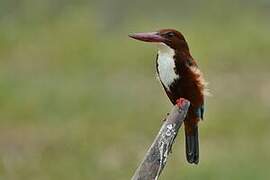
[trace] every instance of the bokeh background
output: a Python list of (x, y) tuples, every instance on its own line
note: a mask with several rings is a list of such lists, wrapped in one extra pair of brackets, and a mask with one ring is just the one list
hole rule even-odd
[(196, 166), (188, 165), (185, 159), (183, 130), (179, 135), (174, 146), (173, 153), (160, 179), (180, 179), (193, 180), (197, 179), (216, 180), (247, 180), (251, 179), (262, 180), (270, 179), (269, 163), (270, 159), (270, 67), (269, 53), (270, 49), (270, 0), (177, 1), (151, 0), (147, 1), (103, 0), (77, 1), (65, 0), (0, 0), (0, 180), (74, 180), (78, 179), (109, 180), (125, 180), (130, 178), (156, 134), (166, 114), (172, 108), (155, 76), (155, 64), (156, 48), (152, 45), (131, 40), (126, 36), (132, 32), (151, 31), (168, 27), (178, 29), (185, 35), (193, 54), (208, 81), (212, 96), (207, 98), (205, 120), (200, 125), (200, 164)]

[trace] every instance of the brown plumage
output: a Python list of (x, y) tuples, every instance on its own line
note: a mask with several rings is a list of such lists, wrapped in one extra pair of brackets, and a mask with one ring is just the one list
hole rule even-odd
[(188, 45), (183, 35), (179, 32), (175, 30), (171, 29), (164, 29), (157, 32), (149, 33), (139, 33), (130, 36), (136, 39), (148, 42), (153, 42), (158, 43), (160, 47), (158, 53), (156, 61), (156, 66), (159, 78), (163, 86), (166, 93), (170, 100), (174, 105), (177, 104), (179, 98), (184, 98), (190, 101), (191, 104), (186, 118), (184, 122), (185, 126), (186, 142), (186, 156), (189, 163), (193, 163), (197, 164), (199, 161), (199, 153), (198, 130), (198, 125), (199, 120), (203, 118), (203, 110), (205, 90), (205, 82), (201, 73), (195, 61), (192, 57), (190, 53)]

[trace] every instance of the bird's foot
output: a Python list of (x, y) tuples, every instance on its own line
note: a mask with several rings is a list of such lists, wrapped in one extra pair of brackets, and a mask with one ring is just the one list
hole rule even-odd
[(184, 108), (182, 107), (186, 104), (187, 100), (183, 98), (180, 98), (176, 100), (176, 105), (180, 108)]

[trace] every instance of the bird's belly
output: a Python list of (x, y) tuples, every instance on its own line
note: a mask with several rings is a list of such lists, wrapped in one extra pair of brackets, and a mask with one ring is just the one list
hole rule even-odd
[(170, 87), (173, 82), (179, 78), (179, 76), (175, 71), (175, 63), (173, 57), (171, 57), (159, 55), (157, 62), (158, 64), (157, 68), (158, 72), (158, 76), (160, 80), (167, 90), (170, 90)]

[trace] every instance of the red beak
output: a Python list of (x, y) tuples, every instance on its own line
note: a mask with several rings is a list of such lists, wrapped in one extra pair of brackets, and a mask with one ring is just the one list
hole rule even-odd
[(146, 42), (163, 42), (165, 39), (156, 32), (150, 32), (146, 33), (137, 33), (129, 35), (129, 37), (134, 38), (134, 39)]

